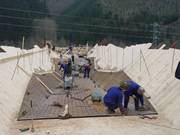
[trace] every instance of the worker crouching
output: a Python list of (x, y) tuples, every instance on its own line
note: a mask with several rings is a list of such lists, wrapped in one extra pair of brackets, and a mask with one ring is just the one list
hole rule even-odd
[(122, 104), (123, 96), (123, 92), (126, 90), (119, 87), (114, 86), (112, 87), (109, 89), (108, 89), (107, 93), (104, 97), (104, 104), (108, 107), (108, 111), (111, 113), (114, 113), (115, 111), (115, 109), (119, 108), (121, 113), (123, 114), (121, 115), (125, 115), (127, 114), (126, 110), (125, 112)]

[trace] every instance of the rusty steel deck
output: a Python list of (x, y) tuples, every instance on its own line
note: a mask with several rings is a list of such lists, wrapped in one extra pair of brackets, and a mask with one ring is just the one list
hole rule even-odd
[[(106, 93), (106, 90), (113, 86), (118, 86), (121, 81), (132, 80), (122, 71), (114, 73), (109, 73), (99, 72), (91, 68), (90, 78), (83, 78), (83, 73), (80, 73), (79, 76), (73, 76), (74, 80), (72, 89), (64, 89), (64, 83), (61, 77), (60, 78), (61, 74), (58, 70), (57, 71), (58, 67), (56, 67), (56, 72), (44, 74), (33, 74), (26, 91), (21, 107), (20, 112), (19, 110), (18, 120), (27, 120), (31, 119), (31, 113), (30, 108), (31, 110), (30, 101), (32, 100), (33, 119), (56, 119), (64, 110), (65, 105), (68, 104), (69, 112), (73, 118), (90, 117), (114, 116), (120, 116), (121, 114), (118, 108), (115, 113), (109, 113), (105, 107), (102, 102), (92, 102), (91, 98), (89, 95), (93, 93), (100, 93), (103, 97)], [(128, 115), (149, 114), (158, 114), (145, 96), (145, 104), (149, 107), (149, 111), (135, 111), (134, 107), (134, 103), (133, 99), (130, 99)], [(41, 81), (41, 82), (37, 80), (37, 76)], [(50, 90), (50, 91), (45, 87), (47, 86)], [(51, 90), (54, 93), (50, 93)], [(57, 106), (58, 104), (63, 106)]]

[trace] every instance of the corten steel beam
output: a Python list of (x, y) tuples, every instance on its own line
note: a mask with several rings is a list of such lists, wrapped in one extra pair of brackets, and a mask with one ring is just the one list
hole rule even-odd
[(175, 45), (179, 45), (178, 44), (177, 40), (170, 48), (175, 48), (177, 46)]

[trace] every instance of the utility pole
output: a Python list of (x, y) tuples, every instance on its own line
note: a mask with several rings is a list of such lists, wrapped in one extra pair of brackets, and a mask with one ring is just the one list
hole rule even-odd
[(154, 23), (153, 26), (153, 37), (152, 48), (156, 48), (157, 46), (157, 41), (158, 37), (157, 39), (158, 27), (158, 23)]

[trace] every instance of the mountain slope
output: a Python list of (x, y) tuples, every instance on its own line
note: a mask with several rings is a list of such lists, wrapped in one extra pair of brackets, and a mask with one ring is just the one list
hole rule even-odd
[(71, 5), (63, 10), (57, 20), (58, 28), (60, 30), (58, 33), (58, 38), (64, 38), (76, 44), (79, 43), (91, 42), (96, 43), (101, 41), (102, 39), (107, 38), (109, 42), (117, 44), (123, 42), (127, 45), (146, 42), (152, 42), (153, 30), (153, 23), (156, 22), (158, 23), (157, 31), (158, 29), (158, 43), (163, 42), (167, 43), (171, 45), (178, 39), (178, 34), (172, 34), (178, 32), (179, 34), (179, 29), (172, 28), (176, 23), (176, 27), (179, 27), (179, 24), (175, 22), (179, 22), (179, 9), (176, 7), (180, 6), (180, 2), (176, 0), (158, 0), (160, 1), (152, 0), (147, 1), (145, 0), (139, 0), (135, 1), (127, 0), (128, 1), (120, 0), (98, 0), (94, 1), (90, 0), (75, 0)]

